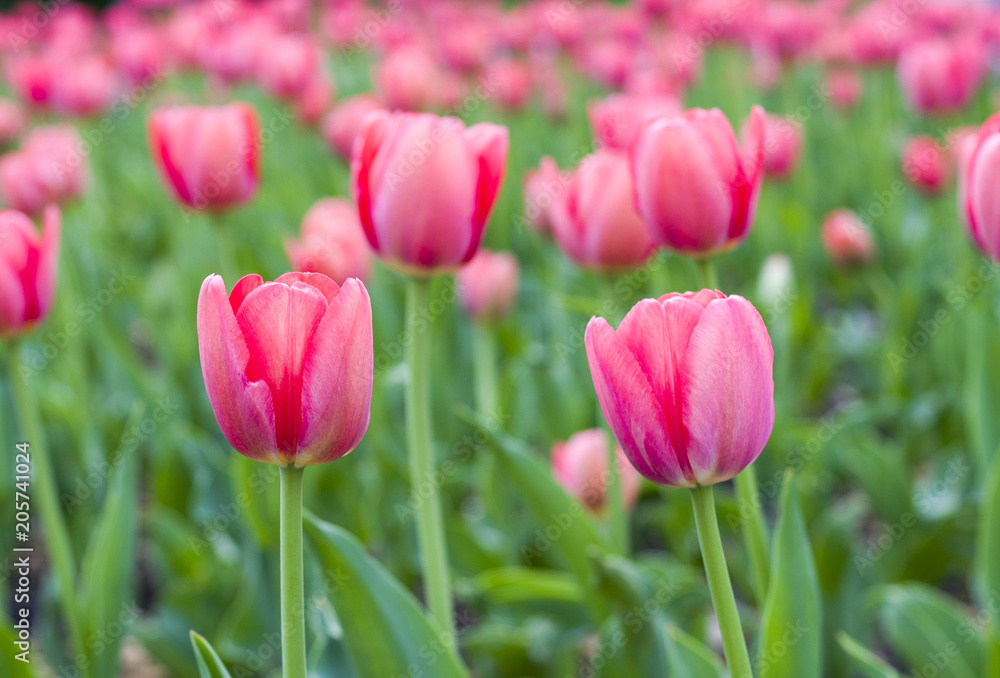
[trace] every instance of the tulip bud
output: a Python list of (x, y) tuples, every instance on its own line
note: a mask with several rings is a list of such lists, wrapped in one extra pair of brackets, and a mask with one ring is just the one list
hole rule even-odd
[(460, 120), (427, 114), (400, 113), (390, 114), (376, 112), (368, 116), (354, 148), (351, 165), (351, 183), (364, 230), (375, 252), (389, 265), (409, 274), (428, 275), (455, 269), (470, 260), (477, 251), (505, 172), (508, 147), (508, 132), (505, 127), (484, 123), (466, 128)]
[(863, 90), (863, 86), (860, 76), (853, 70), (835, 70), (828, 73), (825, 79), (825, 89), (829, 92), (831, 101), (835, 107), (841, 110), (849, 110), (853, 108), (861, 97)]
[(224, 280), (215, 274), (204, 281), (198, 301), (197, 322), (201, 364), (208, 396), (223, 435), (238, 452), (256, 461), (298, 467), (330, 462), (351, 452), (364, 436), (369, 423), (373, 378), (373, 344), (371, 306), (367, 291), (360, 281), (350, 278), (342, 287), (318, 273), (289, 273), (268, 284), (255, 274), (242, 278), (227, 296)]
[(975, 38), (969, 36), (949, 39), (937, 38), (914, 43), (901, 53), (897, 66), (897, 77), (905, 100), (912, 109), (921, 113), (945, 113), (963, 108), (969, 101), (982, 80), (987, 68), (985, 47)]
[(1000, 203), (997, 199), (997, 184), (1000, 179), (1000, 114), (995, 114), (984, 123), (975, 138), (962, 144), (962, 159), (960, 167), (959, 207), (965, 218), (971, 237), (983, 252), (994, 259), (1000, 261)]
[(830, 258), (839, 266), (851, 266), (866, 263), (874, 257), (876, 249), (874, 240), (869, 230), (860, 220), (855, 213), (847, 209), (838, 209), (829, 214), (824, 222), (821, 235), (824, 246)]
[(235, 103), (224, 106), (184, 106), (156, 110), (149, 119), (149, 142), (151, 153), (165, 182), (180, 202), (193, 209), (220, 209), (248, 201), (256, 194), (259, 180), (259, 122), (255, 109), (247, 103)]
[(553, 158), (546, 156), (541, 159), (539, 168), (528, 172), (525, 177), (523, 190), (525, 215), (528, 224), (540, 233), (545, 234), (551, 230), (550, 210), (565, 190), (568, 183), (568, 177), (564, 177)]
[(763, 177), (764, 111), (755, 105), (748, 122), (742, 151), (738, 146), (730, 124), (719, 110), (690, 109), (683, 117), (661, 118), (647, 125), (631, 150), (631, 165), (635, 183), (635, 202), (639, 212), (657, 242), (668, 249), (689, 256), (705, 257), (730, 249), (743, 240), (750, 231)]
[(767, 114), (765, 118), (764, 165), (764, 172), (766, 176), (774, 178), (783, 178), (788, 176), (797, 164), (802, 146), (802, 128), (796, 121), (780, 116)]
[(648, 123), (659, 118), (676, 116), (682, 113), (681, 105), (676, 98), (664, 95), (643, 95), (617, 94), (589, 104), (587, 110), (594, 136), (603, 146), (628, 151)]
[[(568, 441), (555, 444), (551, 450), (551, 461), (554, 476), (562, 487), (582, 504), (596, 512), (602, 512), (605, 507), (609, 477), (608, 460), (608, 436), (603, 429), (591, 429), (575, 433)], [(629, 462), (621, 447), (616, 444), (616, 465), (622, 488), (622, 499), (626, 509), (634, 506), (640, 490), (641, 476)]]
[(20, 149), (0, 157), (0, 195), (7, 206), (32, 215), (38, 214), (48, 203), (62, 203), (80, 196), (88, 185), (90, 176), (87, 161), (81, 150), (83, 146), (79, 135), (74, 127), (67, 125), (54, 125), (34, 128)]
[(0, 338), (26, 332), (36, 324), (43, 321), (51, 308), (55, 296), (61, 228), (61, 219), (59, 209), (52, 204), (44, 210), (41, 236), (26, 214), (12, 210), (0, 210)]
[(481, 322), (489, 322), (499, 320), (509, 313), (516, 299), (519, 274), (519, 265), (515, 256), (508, 253), (494, 253), (482, 248), (472, 260), (459, 270), (457, 274), (458, 291), (465, 311), (474, 319)]
[(746, 299), (707, 289), (643, 300), (633, 307), (616, 331), (602, 318), (592, 317), (585, 334), (585, 344), (593, 381), (603, 413), (631, 464), (645, 477), (661, 485), (676, 487), (709, 486), (732, 478), (758, 458), (772, 431), (774, 414), (773, 352), (769, 335), (757, 310)]
[(322, 134), (330, 148), (346, 160), (350, 160), (355, 140), (368, 114), (374, 111), (384, 111), (385, 107), (375, 96), (363, 94), (344, 100), (325, 116), (321, 124)]
[(948, 181), (951, 170), (947, 155), (932, 138), (925, 136), (916, 136), (909, 140), (902, 151), (902, 166), (904, 173), (911, 184), (923, 191), (930, 193), (937, 193), (944, 189)]
[(553, 235), (563, 252), (578, 265), (589, 268), (613, 271), (641, 266), (655, 250), (655, 244), (643, 221), (635, 210), (633, 185), (627, 154), (610, 150), (602, 150), (584, 158), (573, 174), (565, 190), (559, 194), (548, 213)]
[(286, 251), (294, 269), (298, 271), (322, 273), (342, 286), (350, 278), (357, 278), (363, 281), (368, 280), (372, 266), (372, 253), (362, 229), (356, 207), (350, 200), (327, 198), (319, 201), (312, 206), (303, 219), (300, 240), (290, 240), (285, 243)]

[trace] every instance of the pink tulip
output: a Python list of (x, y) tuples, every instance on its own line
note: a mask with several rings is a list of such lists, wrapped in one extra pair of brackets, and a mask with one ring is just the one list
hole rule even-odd
[(542, 158), (538, 169), (529, 171), (525, 177), (523, 190), (527, 223), (537, 231), (543, 234), (549, 233), (551, 229), (550, 211), (568, 185), (569, 177), (562, 174), (553, 158), (547, 156)]
[(902, 158), (902, 165), (904, 173), (911, 184), (928, 193), (936, 193), (942, 191), (949, 180), (951, 169), (948, 156), (932, 137), (925, 136), (916, 136), (909, 140), (903, 149)]
[(491, 322), (501, 319), (509, 313), (516, 300), (519, 275), (519, 266), (515, 255), (501, 252), (495, 253), (482, 249), (470, 261), (456, 273), (459, 296), (466, 313), (475, 320), (482, 322)]
[[(553, 472), (558, 482), (570, 495), (595, 512), (601, 512), (605, 508), (608, 479), (608, 436), (603, 429), (591, 429), (575, 433), (568, 441), (555, 444), (550, 452)], [(642, 477), (631, 464), (620, 446), (616, 445), (616, 464), (622, 487), (622, 498), (626, 508), (631, 508), (637, 500)]]
[(860, 77), (856, 71), (840, 69), (831, 71), (826, 75), (824, 87), (829, 93), (833, 105), (840, 110), (849, 110), (854, 107), (862, 95), (863, 85)]
[(25, 112), (21, 105), (13, 101), (5, 99), (0, 99), (0, 145), (8, 144), (16, 139), (24, 129), (27, 121)]
[(371, 274), (373, 256), (361, 226), (356, 206), (350, 201), (336, 198), (326, 198), (320, 200), (312, 206), (303, 219), (300, 240), (286, 241), (286, 251), (294, 269), (303, 272), (317, 272), (325, 275), (342, 286), (348, 278), (357, 278), (363, 281), (368, 280)]
[(460, 120), (429, 114), (376, 112), (368, 116), (354, 148), (351, 165), (351, 183), (364, 230), (374, 250), (389, 265), (411, 274), (429, 275), (453, 269), (471, 260), (478, 248), (505, 172), (508, 148), (508, 132), (505, 127), (484, 123), (467, 128)]
[(682, 117), (660, 119), (648, 124), (632, 148), (631, 165), (635, 181), (637, 210), (658, 243), (672, 251), (691, 256), (709, 256), (736, 246), (747, 236), (751, 228), (763, 177), (765, 113), (755, 105), (748, 120), (742, 151), (726, 117), (717, 109), (707, 110), (691, 109)]
[(41, 236), (37, 232), (33, 223), (25, 214), (12, 210), (0, 210), (0, 338), (23, 333), (46, 318), (55, 296), (61, 228), (60, 210), (53, 204), (45, 208)]
[(52, 108), (60, 113), (83, 117), (99, 115), (109, 109), (121, 86), (117, 76), (110, 63), (102, 57), (91, 55), (85, 57), (69, 56), (63, 57), (62, 67), (56, 70), (52, 83), (50, 99)]
[(985, 48), (974, 38), (946, 40), (939, 38), (915, 43), (906, 49), (900, 56), (897, 67), (897, 75), (905, 100), (912, 109), (921, 113), (945, 113), (961, 109), (968, 103), (982, 80), (987, 68)]
[(633, 183), (627, 155), (619, 151), (602, 150), (584, 158), (573, 174), (565, 191), (560, 194), (547, 213), (554, 238), (566, 255), (580, 266), (601, 270), (618, 270), (640, 266), (648, 259), (655, 249), (655, 245), (643, 221), (635, 209)]
[(783, 178), (789, 175), (794, 168), (798, 161), (802, 145), (802, 128), (796, 121), (780, 116), (768, 114), (765, 119), (764, 164), (764, 172), (766, 176), (777, 178)]
[(533, 84), (532, 72), (524, 63), (511, 59), (506, 58), (493, 61), (486, 67), (483, 78), (490, 90), (489, 98), (496, 102), (499, 107), (506, 111), (519, 111), (526, 106), (531, 96)]
[(974, 140), (963, 143), (960, 170), (959, 207), (965, 218), (971, 237), (981, 250), (994, 259), (1000, 261), (1000, 194), (997, 190), (997, 184), (1000, 177), (1000, 114), (995, 114), (983, 124)]
[(774, 420), (773, 350), (765, 325), (757, 310), (746, 299), (707, 289), (643, 300), (633, 307), (616, 331), (602, 318), (592, 317), (585, 334), (586, 351), (602, 412), (631, 463), (643, 476), (661, 485), (676, 487), (709, 486), (732, 478), (758, 458), (771, 433)]
[(8, 153), (0, 158), (0, 194), (6, 206), (31, 215), (38, 214), (47, 203), (61, 203), (80, 197), (89, 183), (89, 170), (80, 136), (71, 125), (54, 125), (35, 128), (29, 135), (19, 150)]
[(44, 53), (26, 53), (13, 56), (5, 62), (5, 74), (10, 87), (19, 98), (30, 106), (41, 108), (48, 106), (55, 72), (55, 66), (53, 58), (49, 55)]
[(824, 247), (828, 255), (835, 264), (847, 267), (865, 263), (869, 261), (874, 257), (876, 248), (874, 240), (869, 230), (860, 220), (855, 213), (847, 209), (838, 209), (829, 214), (823, 224), (821, 235)]
[(149, 142), (152, 155), (165, 182), (179, 201), (192, 209), (218, 209), (249, 201), (257, 191), (259, 179), (259, 122), (255, 109), (247, 103), (235, 103), (216, 107), (181, 106), (156, 110), (149, 119)]
[(342, 101), (331, 111), (326, 115), (321, 124), (322, 134), (329, 147), (345, 159), (350, 159), (355, 140), (367, 115), (374, 111), (385, 111), (385, 107), (377, 97), (367, 94), (361, 94)]
[(593, 132), (599, 143), (611, 148), (629, 150), (647, 124), (659, 118), (676, 116), (682, 113), (680, 103), (676, 98), (664, 95), (647, 95), (615, 94), (599, 101), (589, 103), (587, 110)]
[(257, 66), (257, 75), (263, 89), (274, 97), (281, 98), (294, 98), (301, 94), (316, 76), (320, 66), (321, 55), (318, 47), (305, 37), (297, 35), (280, 35), (272, 38), (267, 45), (267, 56), (259, 60)]
[(223, 435), (238, 452), (256, 461), (298, 467), (330, 462), (352, 451), (364, 436), (369, 423), (373, 378), (373, 341), (371, 307), (367, 291), (360, 281), (351, 278), (341, 287), (320, 273), (289, 273), (268, 284), (255, 274), (242, 278), (228, 295), (223, 278), (213, 274), (204, 281), (198, 300), (197, 323), (202, 370), (208, 395)]
[(318, 73), (310, 82), (297, 96), (293, 102), (298, 120), (308, 125), (315, 125), (327, 111), (335, 95), (335, 89), (331, 78), (324, 73)]
[(434, 106), (441, 99), (442, 70), (434, 58), (422, 47), (414, 45), (394, 50), (385, 57), (379, 65), (375, 77), (378, 90), (391, 109), (420, 110)]

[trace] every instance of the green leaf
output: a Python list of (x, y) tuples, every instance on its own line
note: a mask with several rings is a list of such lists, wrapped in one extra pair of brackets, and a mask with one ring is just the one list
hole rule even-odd
[(793, 678), (822, 675), (822, 605), (815, 563), (804, 521), (799, 506), (793, 474), (787, 473), (782, 493), (780, 516), (774, 537), (772, 560), (772, 580), (776, 585), (769, 587), (762, 615), (760, 642), (756, 663), (760, 678)]
[(482, 572), (474, 578), (472, 583), (477, 592), (497, 604), (506, 604), (522, 602), (550, 601), (576, 603), (583, 603), (583, 591), (571, 574), (555, 571), (516, 567), (505, 567)]
[(344, 630), (344, 639), (357, 674), (360, 678), (385, 678), (389, 676), (422, 675), (438, 678), (469, 678), (469, 674), (462, 664), (454, 647), (455, 639), (441, 630), (419, 605), (416, 599), (376, 560), (367, 554), (362, 544), (352, 535), (307, 513), (305, 521), (305, 532), (329, 583), (329, 594)]
[(666, 630), (669, 641), (667, 645), (667, 661), (669, 669), (668, 675), (689, 678), (722, 678), (725, 674), (724, 666), (718, 656), (701, 641), (685, 632), (673, 623), (669, 623)]
[(922, 671), (929, 666), (936, 668), (938, 678), (983, 678), (985, 649), (977, 628), (972, 625), (965, 609), (956, 601), (926, 585), (914, 584), (882, 586), (875, 593), (879, 624), (890, 646), (914, 671)]
[(190, 634), (191, 641), (196, 659), (200, 678), (231, 678), (230, 674), (219, 656), (206, 639), (192, 630)]
[(991, 599), (1000, 599), (1000, 454), (996, 454), (983, 488), (978, 521), (975, 547), (976, 551), (976, 577), (977, 595), (980, 605), (986, 606)]
[(899, 672), (846, 633), (840, 632), (837, 636), (837, 642), (846, 654), (853, 659), (856, 667), (868, 678), (900, 678)]
[(111, 462), (113, 469), (106, 501), (82, 562), (81, 573), (82, 588), (80, 609), (83, 615), (85, 637), (95, 676), (116, 675), (120, 644), (128, 629), (138, 621), (140, 616), (133, 588), (134, 554), (138, 519), (136, 470), (137, 454), (122, 454)]

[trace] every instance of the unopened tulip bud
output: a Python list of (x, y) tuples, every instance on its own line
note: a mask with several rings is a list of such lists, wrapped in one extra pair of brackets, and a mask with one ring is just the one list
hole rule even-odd
[(516, 299), (519, 275), (519, 266), (515, 255), (502, 252), (496, 253), (481, 249), (472, 260), (459, 270), (456, 277), (460, 298), (465, 311), (474, 319), (481, 322), (489, 322), (499, 320), (509, 313)]
[(851, 266), (866, 263), (874, 257), (876, 250), (876, 246), (870, 231), (860, 220), (855, 213), (847, 209), (838, 209), (828, 215), (824, 222), (821, 235), (823, 243), (828, 255), (835, 264), (842, 266)]
[(325, 198), (314, 204), (304, 217), (301, 228), (301, 239), (286, 241), (285, 248), (293, 267), (297, 271), (322, 273), (342, 286), (349, 278), (357, 278), (366, 282), (371, 274), (373, 255), (362, 229), (355, 204), (347, 199)]
[[(603, 429), (591, 429), (576, 433), (565, 442), (555, 444), (550, 452), (553, 472), (560, 485), (571, 495), (587, 507), (597, 512), (604, 511), (607, 498), (607, 488), (610, 477), (609, 464), (608, 436)], [(629, 462), (621, 447), (616, 444), (616, 465), (622, 487), (622, 499), (626, 508), (633, 507), (640, 491), (641, 476)]]

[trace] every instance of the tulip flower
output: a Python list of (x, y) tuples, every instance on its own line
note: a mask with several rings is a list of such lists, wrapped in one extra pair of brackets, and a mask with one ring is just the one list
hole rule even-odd
[(80, 196), (88, 185), (90, 174), (86, 158), (82, 152), (82, 141), (74, 127), (67, 125), (53, 125), (35, 128), (29, 135), (19, 150), (8, 153), (0, 158), (0, 194), (6, 206), (33, 215), (38, 214), (48, 203), (62, 203)]
[(609, 150), (602, 150), (584, 158), (573, 174), (565, 190), (559, 194), (547, 213), (554, 238), (567, 256), (581, 266), (599, 270), (614, 271), (640, 266), (652, 255), (656, 245), (635, 208), (632, 177), (629, 170), (628, 156), (620, 152)]
[(455, 269), (472, 259), (478, 248), (505, 171), (508, 147), (508, 133), (505, 127), (483, 123), (467, 128), (460, 120), (427, 114), (397, 113), (393, 114), (373, 113), (367, 117), (354, 149), (351, 166), (351, 183), (365, 233), (374, 250), (388, 265), (414, 275), (429, 275)]
[(986, 50), (976, 37), (947, 39), (939, 38), (913, 43), (901, 53), (897, 66), (897, 78), (905, 100), (912, 109), (921, 113), (945, 113), (961, 109), (969, 102), (987, 70)]
[(773, 353), (765, 326), (754, 306), (740, 296), (727, 297), (718, 291), (704, 290), (696, 293), (674, 294), (641, 301), (628, 313), (616, 332), (603, 318), (592, 318), (585, 333), (586, 352), (603, 413), (630, 461), (643, 476), (659, 484), (672, 487), (709, 486), (732, 478), (757, 458), (771, 434), (774, 418), (772, 367)]
[(321, 55), (319, 48), (308, 39), (301, 36), (287, 35), (279, 35), (271, 38), (266, 47), (267, 58), (261, 58), (257, 64), (257, 77), (263, 89), (276, 98), (294, 98), (301, 94), (312, 82), (320, 68)]
[(598, 141), (608, 147), (628, 151), (648, 123), (659, 118), (676, 116), (682, 113), (681, 105), (675, 97), (660, 95), (616, 94), (589, 104), (587, 110), (594, 135)]
[[(608, 435), (601, 429), (591, 429), (576, 433), (566, 442), (558, 443), (551, 448), (551, 459), (553, 472), (560, 485), (570, 494), (587, 507), (599, 513), (605, 508), (609, 471)], [(616, 445), (615, 454), (618, 473), (621, 479), (623, 500), (626, 507), (630, 508), (634, 505), (640, 490), (641, 476), (629, 462), (621, 447)]]
[(502, 58), (493, 61), (486, 66), (484, 73), (484, 81), (496, 84), (490, 96), (504, 111), (521, 111), (526, 105), (531, 95), (533, 84), (532, 72), (526, 64), (512, 59)]
[(350, 160), (355, 140), (359, 133), (368, 114), (374, 111), (386, 111), (385, 107), (378, 98), (368, 94), (362, 94), (344, 100), (325, 116), (321, 124), (322, 134), (330, 148), (346, 160)]
[(825, 76), (824, 87), (829, 93), (833, 105), (840, 110), (849, 110), (853, 108), (861, 97), (863, 90), (863, 85), (860, 77), (854, 70), (832, 70)]
[(50, 204), (44, 211), (41, 234), (37, 232), (29, 217), (20, 212), (12, 210), (0, 210), (0, 338), (26, 332), (45, 319), (52, 305), (55, 294), (61, 229), (61, 219), (58, 207)]
[(690, 109), (683, 117), (662, 118), (647, 125), (631, 150), (631, 165), (635, 183), (636, 206), (656, 242), (670, 250), (690, 256), (708, 257), (736, 246), (750, 231), (763, 177), (764, 111), (755, 105), (748, 121), (742, 150), (738, 145), (730, 124), (719, 110)]
[(570, 178), (562, 174), (553, 158), (546, 156), (541, 159), (539, 168), (530, 171), (526, 174), (523, 187), (525, 216), (527, 224), (541, 234), (549, 233), (551, 229), (551, 221), (549, 217), (549, 212), (567, 186)]
[(902, 165), (904, 173), (911, 184), (928, 193), (938, 193), (944, 189), (950, 177), (951, 169), (948, 156), (935, 140), (927, 136), (916, 136), (909, 140), (903, 149), (902, 158)]
[(317, 272), (325, 275), (341, 285), (351, 278), (357, 278), (363, 281), (367, 280), (371, 273), (373, 256), (360, 224), (355, 205), (346, 199), (326, 198), (315, 203), (304, 217), (301, 228), (301, 239), (286, 241), (286, 251), (294, 269), (303, 272)]
[(121, 84), (110, 62), (103, 57), (92, 55), (81, 57), (74, 55), (61, 56), (61, 66), (55, 70), (50, 92), (50, 104), (56, 112), (82, 117), (98, 115), (109, 109), (121, 89)]
[(998, 198), (997, 184), (1000, 179), (1000, 114), (995, 114), (982, 125), (976, 137), (963, 143), (960, 170), (959, 208), (965, 218), (970, 235), (978, 247), (986, 254), (996, 260), (1000, 261), (1000, 202)]
[(869, 230), (860, 220), (855, 213), (847, 209), (839, 209), (830, 213), (824, 221), (821, 234), (823, 245), (828, 255), (835, 264), (846, 267), (865, 263), (871, 260), (875, 255), (876, 247), (874, 240)]
[(14, 101), (4, 99), (0, 99), (0, 145), (5, 145), (14, 141), (21, 133), (24, 129), (26, 124), (26, 114), (22, 107)]
[(319, 273), (289, 273), (268, 284), (255, 274), (242, 278), (227, 296), (224, 279), (215, 275), (207, 277), (199, 295), (197, 322), (202, 371), (211, 404), (223, 433), (237, 451), (253, 460), (298, 468), (332, 461), (354, 450), (368, 428), (373, 379), (373, 348), (370, 299), (363, 283), (352, 278), (341, 286)]
[(796, 121), (783, 117), (768, 114), (765, 118), (764, 165), (764, 172), (766, 176), (776, 178), (783, 178), (789, 175), (794, 168), (798, 161), (802, 145), (802, 128)]
[(247, 103), (234, 103), (224, 106), (185, 106), (160, 109), (152, 114), (149, 121), (149, 142), (151, 153), (163, 179), (178, 201), (189, 208), (218, 210), (248, 201), (256, 194), (259, 181), (259, 122), (255, 109)]
[(519, 274), (519, 265), (515, 256), (508, 253), (494, 253), (481, 249), (474, 258), (457, 272), (458, 292), (465, 311), (474, 319), (481, 322), (491, 322), (506, 316), (510, 311), (516, 299)]

